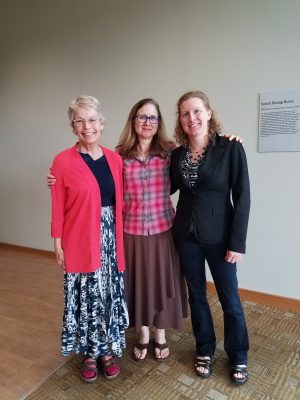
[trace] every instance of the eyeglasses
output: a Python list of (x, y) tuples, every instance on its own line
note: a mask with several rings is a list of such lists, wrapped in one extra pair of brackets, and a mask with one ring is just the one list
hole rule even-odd
[(137, 121), (141, 123), (146, 123), (148, 119), (150, 123), (153, 124), (157, 124), (159, 121), (159, 117), (152, 115), (148, 116), (144, 114), (142, 115), (136, 115), (135, 117)]
[(75, 126), (80, 127), (84, 126), (84, 124), (88, 123), (93, 126), (95, 126), (97, 122), (97, 121), (101, 120), (101, 117), (91, 117), (87, 119), (87, 120), (79, 118), (77, 119), (73, 119), (72, 121)]

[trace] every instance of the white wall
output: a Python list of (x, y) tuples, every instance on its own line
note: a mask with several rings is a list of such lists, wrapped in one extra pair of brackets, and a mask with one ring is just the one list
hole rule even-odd
[(114, 148), (130, 107), (142, 97), (154, 96), (159, 102), (171, 135), (174, 126), (176, 101), (183, 92), (192, 89), (200, 89), (207, 92), (225, 127), (224, 131), (241, 135), (247, 153), (252, 186), (252, 208), (248, 239), (247, 254), (239, 267), (239, 283), (242, 288), (290, 297), (299, 298), (300, 276), (299, 260), (300, 190), (297, 177), (300, 165), (300, 152), (258, 153), (258, 92), (300, 87), (300, 51), (299, 47), (300, 27), (300, 0), (148, 0), (116, 1), (84, 0), (0, 0), (0, 80), (0, 132), (1, 136), (0, 167), (1, 184), (0, 241), (35, 248), (52, 249), (52, 241), (49, 237), (50, 207), (50, 196), (45, 184), (45, 175), (54, 155), (62, 149), (71, 146), (74, 141), (66, 116), (68, 101), (80, 94), (90, 94), (102, 99), (108, 122), (103, 137), (103, 144)]

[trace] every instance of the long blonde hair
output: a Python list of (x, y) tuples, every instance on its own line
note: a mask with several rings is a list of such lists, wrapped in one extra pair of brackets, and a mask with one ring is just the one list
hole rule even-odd
[(208, 123), (208, 131), (209, 139), (213, 142), (216, 135), (222, 133), (222, 125), (216, 116), (214, 110), (211, 108), (209, 100), (206, 94), (200, 91), (189, 91), (180, 97), (177, 103), (177, 117), (175, 129), (175, 133), (174, 135), (177, 143), (184, 146), (188, 147), (189, 142), (186, 134), (184, 131), (180, 122), (180, 108), (183, 102), (191, 98), (199, 98), (203, 103), (206, 109), (207, 110), (211, 110), (212, 115)]
[(140, 108), (147, 104), (152, 104), (156, 108), (158, 115), (158, 127), (157, 132), (152, 139), (150, 153), (151, 155), (155, 155), (163, 158), (167, 156), (168, 151), (173, 147), (171, 142), (168, 138), (166, 131), (165, 126), (160, 110), (158, 103), (154, 99), (150, 98), (144, 98), (136, 103), (132, 108), (129, 113), (126, 123), (120, 136), (117, 148), (118, 153), (123, 157), (132, 158), (136, 157), (138, 141), (137, 135), (135, 131), (134, 121), (137, 113)]

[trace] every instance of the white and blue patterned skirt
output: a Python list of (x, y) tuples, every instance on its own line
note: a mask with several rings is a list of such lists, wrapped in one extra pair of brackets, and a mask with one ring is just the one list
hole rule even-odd
[(123, 272), (119, 272), (117, 267), (115, 231), (115, 212), (113, 206), (102, 207), (101, 224), (101, 268), (92, 273), (64, 273), (64, 310), (62, 334), (62, 355), (67, 356), (72, 352), (79, 353), (94, 358), (105, 355), (121, 356), (123, 350), (126, 346), (125, 339), (125, 330), (128, 326), (129, 321), (127, 308), (125, 300)]

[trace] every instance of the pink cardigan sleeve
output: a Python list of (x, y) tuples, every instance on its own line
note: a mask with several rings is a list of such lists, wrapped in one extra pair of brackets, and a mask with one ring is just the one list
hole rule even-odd
[(56, 178), (56, 184), (52, 187), (51, 191), (52, 203), (52, 210), (51, 233), (52, 238), (62, 238), (64, 219), (65, 211), (66, 189), (63, 184), (62, 170), (62, 166), (60, 162), (55, 157), (51, 168), (51, 172)]

